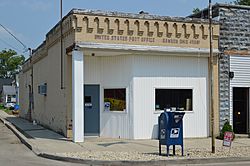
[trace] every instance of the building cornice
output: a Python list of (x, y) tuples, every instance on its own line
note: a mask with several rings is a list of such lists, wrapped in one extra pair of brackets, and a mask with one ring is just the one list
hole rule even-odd
[[(150, 46), (136, 45), (116, 44), (99, 43), (83, 42), (79, 42), (74, 45), (75, 48), (79, 48), (84, 50), (89, 49), (101, 50), (112, 51), (123, 51), (132, 53), (132, 54), (136, 52), (146, 52), (150, 54), (155, 53), (163, 54), (167, 55), (169, 53), (179, 54), (182, 56), (186, 54), (186, 56), (199, 56), (204, 55), (202, 56), (208, 57), (209, 55), (209, 49), (205, 48), (184, 48), (178, 47), (158, 46)], [(217, 49), (213, 49), (213, 53), (216, 54), (220, 53), (219, 52), (219, 50)]]

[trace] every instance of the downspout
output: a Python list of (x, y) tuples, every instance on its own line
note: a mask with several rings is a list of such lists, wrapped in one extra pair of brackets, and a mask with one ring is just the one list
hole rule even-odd
[(31, 73), (30, 78), (31, 76), (31, 87), (29, 89), (30, 93), (29, 96), (30, 94), (29, 99), (29, 109), (28, 120), (31, 121), (32, 121), (32, 110), (34, 110), (34, 98), (33, 91), (34, 93), (33, 82), (33, 71), (32, 56), (32, 49), (30, 48), (28, 48), (30, 56)]
[(63, 23), (62, 14), (62, 6), (63, 8), (62, 4), (62, 0), (60, 0), (60, 54), (61, 66), (60, 64), (61, 70), (60, 68), (61, 72), (61, 89), (62, 89), (66, 88), (64, 86), (64, 78), (63, 73), (64, 75), (63, 68), (64, 70), (63, 61), (64, 63), (63, 58), (63, 29), (62, 31), (63, 26), (62, 21)]

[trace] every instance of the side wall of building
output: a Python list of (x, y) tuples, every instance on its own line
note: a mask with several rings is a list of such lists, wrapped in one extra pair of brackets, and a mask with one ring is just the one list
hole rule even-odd
[[(232, 108), (232, 102), (229, 101), (232, 100), (232, 93), (230, 93), (230, 83), (232, 87), (236, 81), (232, 80), (230, 82), (229, 73), (230, 71), (235, 69), (235, 65), (243, 65), (243, 64), (247, 65), (247, 60), (245, 63), (245, 56), (249, 56), (250, 48), (250, 10), (241, 9), (227, 8), (220, 8), (219, 11), (220, 29), (219, 48), (225, 54), (221, 54), (220, 59), (220, 91), (220, 127), (221, 129), (226, 120), (230, 120), (232, 125), (232, 113), (230, 113), (230, 108)], [(229, 57), (233, 55), (237, 56), (237, 59)], [(235, 72), (238, 74), (245, 71), (239, 71)], [(239, 64), (239, 59), (242, 62)], [(229, 64), (232, 63), (232, 65)]]
[(30, 94), (29, 90), (29, 86), (31, 86), (31, 70), (26, 70), (28, 71), (23, 71), (20, 73), (19, 74), (19, 92), (20, 96), (19, 100), (20, 108), (20, 116), (24, 118), (30, 118), (28, 117), (29, 105), (29, 95), (30, 97), (29, 92)]
[[(28, 119), (29, 101), (29, 85), (32, 86), (31, 77), (31, 71), (33, 67), (33, 89), (34, 107), (32, 108), (31, 115), (32, 120), (35, 120), (37, 123), (42, 125), (66, 136), (67, 134), (67, 109), (68, 111), (67, 102), (67, 90), (69, 81), (66, 77), (66, 71), (68, 64), (66, 60), (66, 48), (72, 46), (75, 40), (74, 32), (70, 27), (70, 16), (65, 22), (63, 36), (63, 84), (61, 84), (61, 48), (59, 32), (59, 27), (52, 32), (46, 37), (46, 41), (36, 50), (31, 59), (32, 67), (28, 61), (24, 66), (24, 70), (20, 75), (20, 108), (21, 116)], [(47, 94), (45, 95), (39, 94), (38, 90), (38, 86), (46, 84), (47, 84)]]
[[(33, 67), (34, 83), (33, 81), (34, 89), (34, 110), (32, 114), (32, 118), (37, 121), (38, 124), (41, 124), (46, 127), (51, 128), (57, 132), (65, 134), (66, 124), (66, 108), (65, 95), (64, 89), (61, 89), (61, 84), (60, 82), (61, 78), (60, 69), (61, 71), (60, 65), (61, 67), (60, 60), (60, 43), (57, 43), (48, 49), (48, 55), (34, 64)], [(47, 84), (47, 92), (46, 96), (38, 93), (38, 86), (45, 83)]]

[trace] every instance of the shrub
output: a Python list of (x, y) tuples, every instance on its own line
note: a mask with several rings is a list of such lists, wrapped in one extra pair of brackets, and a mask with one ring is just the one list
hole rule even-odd
[(0, 109), (4, 109), (4, 105), (2, 104), (0, 104)]
[[(233, 131), (232, 127), (227, 119), (226, 122), (224, 124), (219, 136), (216, 138), (221, 139), (223, 140), (224, 138), (224, 133), (227, 132), (233, 132)], [(235, 138), (235, 134), (233, 133), (233, 140)]]

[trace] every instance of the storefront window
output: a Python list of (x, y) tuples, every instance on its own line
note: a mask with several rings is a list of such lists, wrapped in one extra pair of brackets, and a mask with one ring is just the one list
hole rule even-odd
[(192, 111), (193, 107), (192, 101), (193, 99), (192, 95), (193, 91), (192, 89), (155, 89), (155, 109), (157, 110), (161, 110), (168, 109), (172, 111)]
[(122, 89), (104, 89), (104, 106), (106, 111), (124, 111), (126, 108), (126, 89), (124, 88), (120, 88)]

